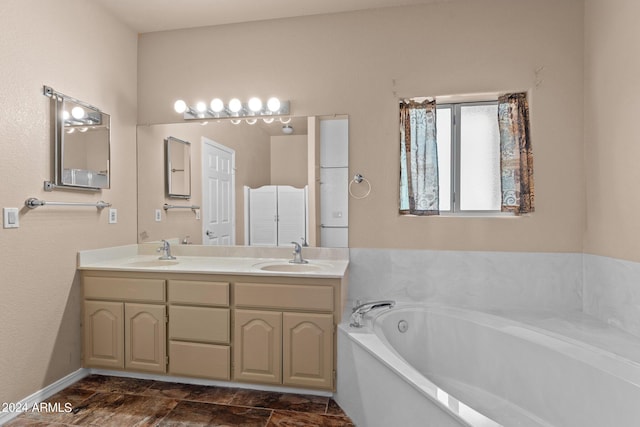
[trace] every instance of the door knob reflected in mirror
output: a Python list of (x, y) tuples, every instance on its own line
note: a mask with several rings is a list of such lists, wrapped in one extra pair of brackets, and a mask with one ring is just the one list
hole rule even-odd
[(211, 238), (209, 239), (215, 238), (215, 234), (211, 231), (207, 230), (205, 234), (206, 234), (208, 238)]

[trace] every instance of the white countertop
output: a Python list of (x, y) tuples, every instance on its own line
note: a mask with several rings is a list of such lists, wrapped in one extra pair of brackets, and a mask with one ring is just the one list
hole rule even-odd
[(303, 256), (310, 262), (301, 265), (289, 263), (291, 250), (286, 248), (206, 247), (195, 245), (172, 245), (172, 253), (177, 259), (169, 261), (159, 260), (155, 250), (158, 244), (140, 244), (78, 252), (78, 270), (154, 272), (242, 275), (263, 276), (277, 276), (331, 278), (341, 278), (345, 276), (348, 266), (348, 249), (303, 248)]

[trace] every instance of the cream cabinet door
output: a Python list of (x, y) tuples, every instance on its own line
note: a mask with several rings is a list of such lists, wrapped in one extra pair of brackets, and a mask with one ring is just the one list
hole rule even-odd
[(162, 373), (166, 372), (166, 306), (160, 305), (125, 303), (125, 367), (128, 369)]
[(317, 388), (331, 388), (333, 376), (333, 359), (334, 355), (333, 344), (333, 314), (293, 313), (284, 312), (283, 317), (283, 384), (293, 386), (307, 386)]
[(123, 309), (124, 305), (120, 302), (84, 301), (84, 367), (124, 368), (124, 351), (123, 322), (124, 314)]
[(256, 310), (235, 310), (234, 317), (234, 379), (261, 383), (280, 384), (282, 379), (281, 359), (282, 343), (282, 313)]

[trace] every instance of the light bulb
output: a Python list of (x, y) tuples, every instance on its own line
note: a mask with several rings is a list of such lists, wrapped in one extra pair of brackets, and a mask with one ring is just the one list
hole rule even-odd
[(218, 98), (216, 98), (212, 100), (210, 104), (211, 110), (215, 112), (215, 113), (219, 113), (224, 110), (224, 104), (222, 100)]
[(82, 107), (78, 106), (77, 106), (72, 109), (71, 114), (75, 119), (81, 119), (85, 117), (85, 111)]
[(181, 100), (177, 100), (174, 104), (174, 110), (178, 113), (182, 114), (183, 113), (187, 110), (187, 105), (185, 101)]
[(248, 105), (249, 109), (253, 112), (256, 113), (260, 112), (262, 109), (262, 102), (259, 98), (255, 97), (254, 97), (250, 99), (249, 98)]
[(70, 113), (68, 111), (64, 110), (63, 113), (63, 120), (68, 120), (70, 117)]
[(229, 110), (234, 113), (238, 113), (242, 108), (242, 104), (240, 100), (236, 98), (234, 98), (229, 101)]
[(207, 106), (205, 102), (198, 102), (196, 105), (196, 109), (199, 113), (203, 113), (206, 112), (207, 108)]
[(282, 132), (285, 134), (292, 134), (293, 132), (293, 128), (289, 125), (284, 125), (282, 128)]
[(281, 104), (279, 99), (275, 97), (271, 97), (267, 102), (267, 109), (273, 113), (277, 112), (280, 110)]

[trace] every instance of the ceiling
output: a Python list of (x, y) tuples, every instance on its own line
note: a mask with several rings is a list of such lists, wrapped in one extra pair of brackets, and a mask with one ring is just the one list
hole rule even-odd
[(430, 3), (447, 0), (93, 0), (111, 12), (136, 32), (142, 33), (245, 22), (342, 12), (389, 7)]

